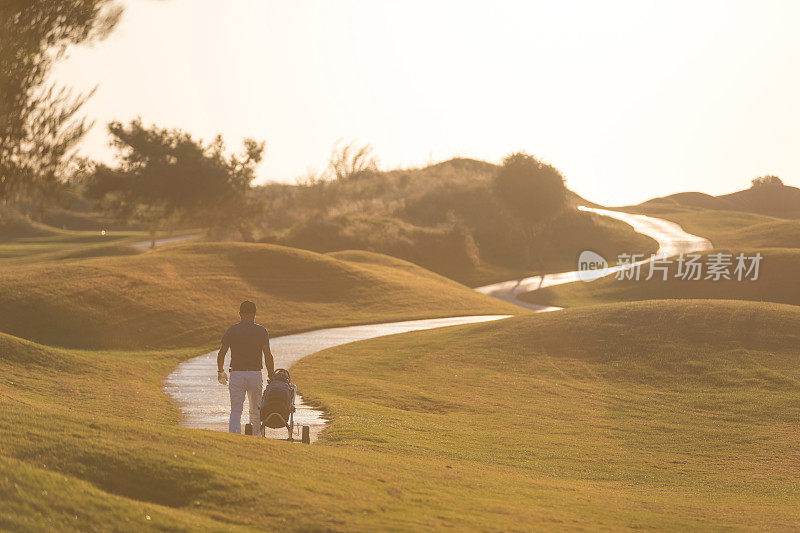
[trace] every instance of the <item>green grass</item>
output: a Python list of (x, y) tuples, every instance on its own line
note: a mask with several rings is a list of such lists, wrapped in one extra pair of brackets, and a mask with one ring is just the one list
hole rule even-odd
[[(721, 281), (686, 281), (673, 279), (644, 281), (615, 280), (613, 275), (590, 283), (573, 283), (540, 289), (520, 296), (523, 301), (543, 305), (571, 307), (626, 301), (672, 298), (681, 299), (729, 299), (767, 301), (800, 305), (800, 286), (793, 281), (796, 269), (800, 267), (800, 221), (782, 219), (751, 213), (668, 205), (655, 202), (647, 203), (621, 210), (670, 220), (681, 225), (685, 231), (708, 238), (716, 248), (711, 253), (744, 253), (749, 256), (759, 252), (764, 256), (759, 280), (755, 282)], [(647, 267), (643, 267), (643, 277), (647, 277)], [(675, 274), (674, 264), (669, 277)]]
[[(617, 280), (613, 274), (589, 283), (578, 282), (548, 287), (520, 295), (521, 300), (531, 303), (564, 307), (573, 307), (625, 301), (636, 301), (658, 299), (722, 299), (764, 301), (800, 305), (800, 284), (795, 281), (796, 273), (800, 267), (800, 249), (774, 249), (726, 250), (715, 250), (709, 253), (744, 253), (748, 258), (757, 253), (762, 253), (759, 277), (756, 281), (748, 280), (739, 281), (735, 279), (714, 281), (710, 280), (691, 281), (673, 277), (677, 272), (677, 263), (673, 261), (667, 280), (663, 282), (660, 274), (656, 273), (650, 281), (645, 280), (649, 273), (648, 267), (643, 265), (640, 280)], [(700, 261), (707, 265), (707, 252)]]
[(458, 315), (519, 313), (519, 308), (479, 294), (455, 282), (405, 262), (363, 252), (350, 252), (348, 259), (266, 244), (225, 243), (177, 245), (139, 255), (17, 265), (0, 271), (0, 331), (54, 346), (93, 348), (175, 347), (215, 342), (227, 325), (236, 319), (239, 302), (250, 298), (261, 308), (260, 315), (275, 335), (330, 326)]
[(694, 301), (624, 304), (520, 317), (497, 322), (396, 336), (343, 346), (304, 359), (293, 372), (304, 393), (326, 408), (334, 421), (320, 443), (309, 447), (175, 427), (179, 415), (159, 389), (160, 379), (180, 360), (200, 349), (135, 352), (96, 352), (50, 348), (0, 334), (0, 529), (117, 530), (232, 530), (236, 528), (306, 530), (568, 530), (779, 528), (800, 527), (796, 420), (800, 414), (800, 386), (796, 347), (800, 339), (800, 311), (794, 307), (759, 303)]
[[(349, 251), (321, 254), (270, 245), (186, 244), (130, 256), (108, 256), (120, 250), (95, 243), (73, 253), (106, 255), (84, 258), (57, 251), (28, 260), (7, 260), (0, 274), (0, 496), (0, 530), (192, 531), (239, 530), (612, 530), (651, 528), (681, 530), (800, 528), (796, 421), (800, 412), (800, 368), (797, 364), (800, 310), (794, 306), (744, 301), (674, 300), (611, 304), (384, 338), (342, 346), (304, 359), (292, 371), (303, 395), (331, 415), (333, 423), (314, 447), (178, 428), (179, 413), (160, 389), (162, 380), (182, 359), (210, 350), (243, 298), (253, 298), (261, 308), (259, 318), (277, 334), (335, 325), (463, 314), (521, 312), (405, 261), (373, 253)], [(768, 249), (759, 282), (749, 285), (702, 284), (709, 297), (794, 301), (800, 292), (792, 283), (800, 251)], [(643, 297), (679, 296), (680, 287), (652, 288)], [(614, 300), (610, 293), (575, 296), (577, 304)], [(601, 288), (606, 280), (558, 288)]]
[(681, 225), (685, 231), (707, 238), (718, 248), (800, 248), (800, 220), (790, 220), (746, 212), (673, 206), (649, 202), (641, 205), (622, 209), (628, 212), (644, 214), (673, 221)]
[[(44, 218), (55, 223), (62, 222), (66, 223), (71, 217), (84, 223), (75, 225), (82, 227), (98, 227), (94, 229), (62, 229), (39, 222), (34, 221), (11, 208), (0, 208), (0, 266), (4, 267), (23, 264), (40, 263), (56, 260), (119, 255), (130, 255), (138, 253), (130, 244), (149, 240), (149, 235), (146, 231), (132, 230), (108, 230), (115, 224), (107, 224), (97, 217), (61, 211), (50, 213)], [(184, 230), (172, 232), (159, 232), (159, 238), (198, 233), (197, 230)]]
[(117, 244), (100, 244), (93, 246), (86, 246), (54, 253), (46, 258), (52, 260), (84, 259), (87, 258), (137, 255), (145, 252), (144, 250), (124, 243)]
[(686, 232), (704, 237), (710, 240), (715, 247), (753, 247), (758, 245), (749, 243), (742, 238), (751, 227), (761, 226), (788, 222), (781, 219), (758, 214), (734, 211), (673, 206), (646, 203), (640, 205), (619, 209), (627, 212), (647, 215), (672, 221), (678, 223)]
[(61, 229), (39, 222), (34, 221), (12, 208), (0, 207), (0, 258), (13, 257), (24, 255), (33, 255), (46, 251), (58, 250), (66, 247), (99, 242), (110, 243), (127, 237), (143, 235), (143, 232), (110, 232), (105, 236), (99, 231), (74, 231)]
[(662, 206), (671, 207), (678, 206), (683, 207), (744, 212), (789, 219), (800, 219), (800, 189), (792, 186), (778, 185), (768, 186), (758, 186), (728, 194), (717, 196), (696, 192), (683, 192), (645, 202), (642, 206), (650, 206), (657, 207)]
[(20, 238), (43, 237), (63, 234), (62, 231), (44, 224), (33, 221), (26, 217), (14, 211), (8, 210), (2, 210), (0, 213), (0, 239), (5, 240), (11, 240)]
[[(485, 472), (487, 484), (500, 477), (492, 470), (499, 465), (505, 469), (508, 493), (486, 495), (497, 505), (520, 505), (497, 523), (498, 529), (526, 526), (514, 519), (539, 517), (540, 528), (553, 527), (552, 518), (568, 529), (642, 527), (692, 529), (712, 527), (797, 527), (800, 514), (795, 472), (800, 463), (794, 451), (800, 440), (793, 428), (800, 413), (800, 368), (797, 353), (800, 310), (791, 306), (723, 301), (659, 301), (571, 310), (353, 344), (320, 353), (299, 363), (294, 373), (310, 393), (328, 407), (335, 421), (323, 438), (325, 445), (428, 458), (432, 464), (448, 464), (461, 474), (465, 469)], [(467, 520), (481, 512), (470, 503), (462, 511)], [(518, 501), (508, 495), (519, 490)]]
[[(53, 260), (89, 257), (132, 254), (131, 244), (139, 242), (149, 241), (149, 234), (139, 231), (108, 231), (103, 234), (97, 231), (84, 231), (58, 230), (58, 232), (47, 236), (21, 237), (0, 240), (0, 264), (5, 267), (20, 264), (45, 263)], [(169, 233), (163, 232), (158, 234), (158, 238), (163, 238), (196, 233), (187, 229), (179, 232)]]
[(720, 238), (721, 245), (727, 247), (774, 248), (800, 248), (800, 221), (779, 220), (756, 224), (728, 232), (727, 234)]
[(107, 255), (124, 255), (134, 253), (128, 243), (146, 238), (135, 232), (110, 232), (105, 235), (93, 232), (82, 232), (77, 234), (69, 233), (56, 236), (18, 239), (8, 242), (0, 242), (0, 262), (5, 266), (46, 262), (54, 260)]

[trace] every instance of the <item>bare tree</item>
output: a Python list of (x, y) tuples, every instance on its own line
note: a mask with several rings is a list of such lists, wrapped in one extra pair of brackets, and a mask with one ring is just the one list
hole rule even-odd
[(376, 172), (378, 168), (377, 158), (373, 155), (373, 149), (371, 145), (367, 143), (359, 146), (355, 141), (342, 146), (341, 139), (334, 147), (329, 162), (329, 170), (332, 176), (337, 180), (345, 180)]

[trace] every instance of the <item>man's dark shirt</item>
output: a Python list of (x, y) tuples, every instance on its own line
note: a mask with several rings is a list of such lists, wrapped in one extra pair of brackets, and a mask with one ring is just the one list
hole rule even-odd
[(230, 327), (223, 336), (222, 343), (230, 346), (231, 354), (230, 371), (250, 371), (261, 370), (263, 360), (262, 351), (269, 341), (269, 336), (266, 328), (251, 321), (242, 321)]

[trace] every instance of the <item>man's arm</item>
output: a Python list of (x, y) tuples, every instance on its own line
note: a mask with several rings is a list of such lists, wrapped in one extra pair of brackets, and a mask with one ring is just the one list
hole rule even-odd
[(224, 363), (225, 357), (229, 349), (229, 345), (223, 341), (220, 348), (218, 352), (217, 360), (218, 372), (224, 372)]
[(274, 372), (274, 359), (269, 346), (269, 340), (263, 348), (264, 361), (268, 371), (268, 376), (272, 376)]

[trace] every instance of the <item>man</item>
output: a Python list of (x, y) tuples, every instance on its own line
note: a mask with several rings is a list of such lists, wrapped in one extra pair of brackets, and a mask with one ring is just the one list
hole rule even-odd
[[(228, 328), (223, 337), (217, 359), (219, 383), (229, 387), (231, 407), (229, 426), (229, 433), (241, 434), (241, 418), (245, 396), (249, 398), (250, 418), (254, 436), (260, 435), (260, 404), (262, 389), (262, 355), (270, 377), (274, 371), (274, 362), (269, 345), (269, 336), (265, 327), (255, 323), (256, 307), (253, 302), (245, 301), (240, 305), (239, 315), (242, 321)], [(229, 347), (231, 352), (230, 380), (224, 370), (224, 360)]]

